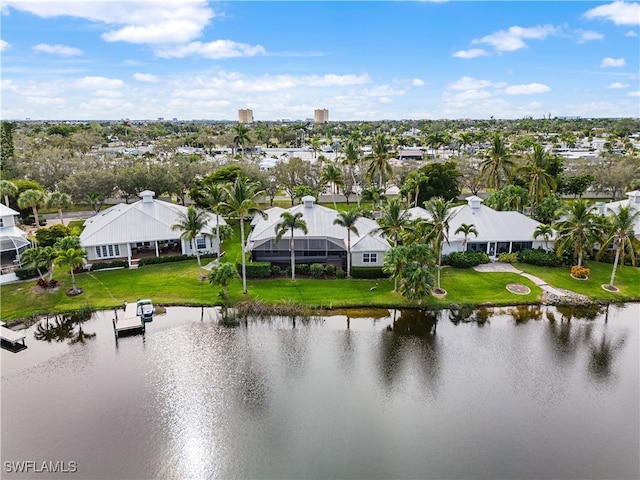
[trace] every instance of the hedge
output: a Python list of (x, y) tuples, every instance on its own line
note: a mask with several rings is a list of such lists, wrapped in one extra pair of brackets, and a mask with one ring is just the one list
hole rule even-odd
[(474, 252), (468, 251), (466, 252), (453, 252), (443, 257), (443, 264), (452, 266), (458, 268), (470, 268), (480, 264), (489, 263), (490, 260), (488, 255), (484, 252)]
[(390, 276), (383, 271), (382, 267), (351, 267), (351, 274), (352, 278), (367, 279), (387, 278)]
[(91, 271), (93, 271), (110, 268), (128, 268), (128, 261), (124, 260), (116, 260), (112, 261), (96, 263), (91, 264)]
[(544, 266), (555, 267), (563, 265), (563, 259), (558, 257), (554, 252), (547, 252), (542, 249), (536, 249), (534, 250), (523, 250), (518, 253), (518, 260), (523, 263), (540, 266)]
[[(271, 266), (270, 262), (246, 262), (246, 274), (247, 278), (268, 278), (271, 274)], [(236, 267), (239, 275), (242, 275), (242, 263), (236, 263)]]
[(139, 266), (149, 265), (174, 262), (183, 261), (195, 258), (191, 256), (185, 255), (178, 256), (174, 256), (152, 257), (146, 257), (139, 260)]
[(19, 269), (16, 269), (14, 272), (19, 280), (24, 280), (36, 277), (40, 276), (39, 275), (37, 269), (33, 268), (23, 268)]

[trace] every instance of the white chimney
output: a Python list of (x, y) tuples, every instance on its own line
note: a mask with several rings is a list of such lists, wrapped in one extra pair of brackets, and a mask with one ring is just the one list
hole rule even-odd
[(475, 209), (479, 209), (483, 201), (483, 199), (477, 196), (473, 195), (474, 196), (467, 197), (466, 199), (470, 207), (475, 210)]
[(155, 195), (155, 192), (148, 190), (142, 191), (139, 195), (142, 199), (143, 204), (144, 203), (152, 203)]
[(311, 196), (305, 196), (301, 199), (305, 208), (312, 208), (315, 202), (315, 197)]

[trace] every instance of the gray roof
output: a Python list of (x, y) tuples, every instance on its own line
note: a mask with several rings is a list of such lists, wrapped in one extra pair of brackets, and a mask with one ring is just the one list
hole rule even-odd
[[(181, 232), (170, 228), (179, 221), (181, 213), (186, 213), (187, 207), (151, 198), (147, 198), (131, 204), (118, 204), (111, 207), (86, 220), (84, 224), (85, 228), (80, 236), (81, 246), (86, 247), (90, 246), (176, 239), (180, 237)], [(211, 233), (216, 227), (216, 215), (208, 212), (208, 221), (205, 233)], [(225, 220), (219, 216), (219, 225), (226, 225)], [(147, 197), (154, 192), (144, 192), (140, 195)]]

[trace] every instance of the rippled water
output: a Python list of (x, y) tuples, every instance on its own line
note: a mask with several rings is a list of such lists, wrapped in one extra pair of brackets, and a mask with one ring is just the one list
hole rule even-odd
[(35, 339), (36, 326), (28, 330), (27, 349), (15, 354), (2, 349), (2, 478), (48, 477), (57, 475), (8, 473), (7, 461), (76, 462), (77, 473), (60, 473), (59, 478), (532, 478), (637, 478), (640, 474), (639, 340), (640, 304), (630, 304), (598, 313), (559, 311), (552, 307), (443, 312), (439, 315), (408, 311), (351, 311), (293, 325), (290, 319), (253, 320), (234, 328), (220, 326), (216, 309), (172, 308), (149, 324), (146, 334), (114, 340), (110, 312), (97, 312), (90, 320), (46, 341)]

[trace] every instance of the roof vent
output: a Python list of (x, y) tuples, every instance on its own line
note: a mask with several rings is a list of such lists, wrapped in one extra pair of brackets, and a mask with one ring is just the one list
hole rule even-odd
[(301, 199), (305, 208), (312, 208), (315, 202), (315, 197), (311, 196), (305, 196)]
[(629, 198), (629, 202), (638, 205), (640, 205), (640, 191), (636, 190), (633, 191), (629, 192), (628, 191), (627, 195)]
[(155, 192), (148, 190), (142, 191), (139, 195), (142, 199), (143, 204), (144, 203), (152, 203), (155, 195)]
[(477, 196), (474, 195), (466, 198), (469, 206), (473, 209), (479, 209), (483, 201), (483, 199)]

